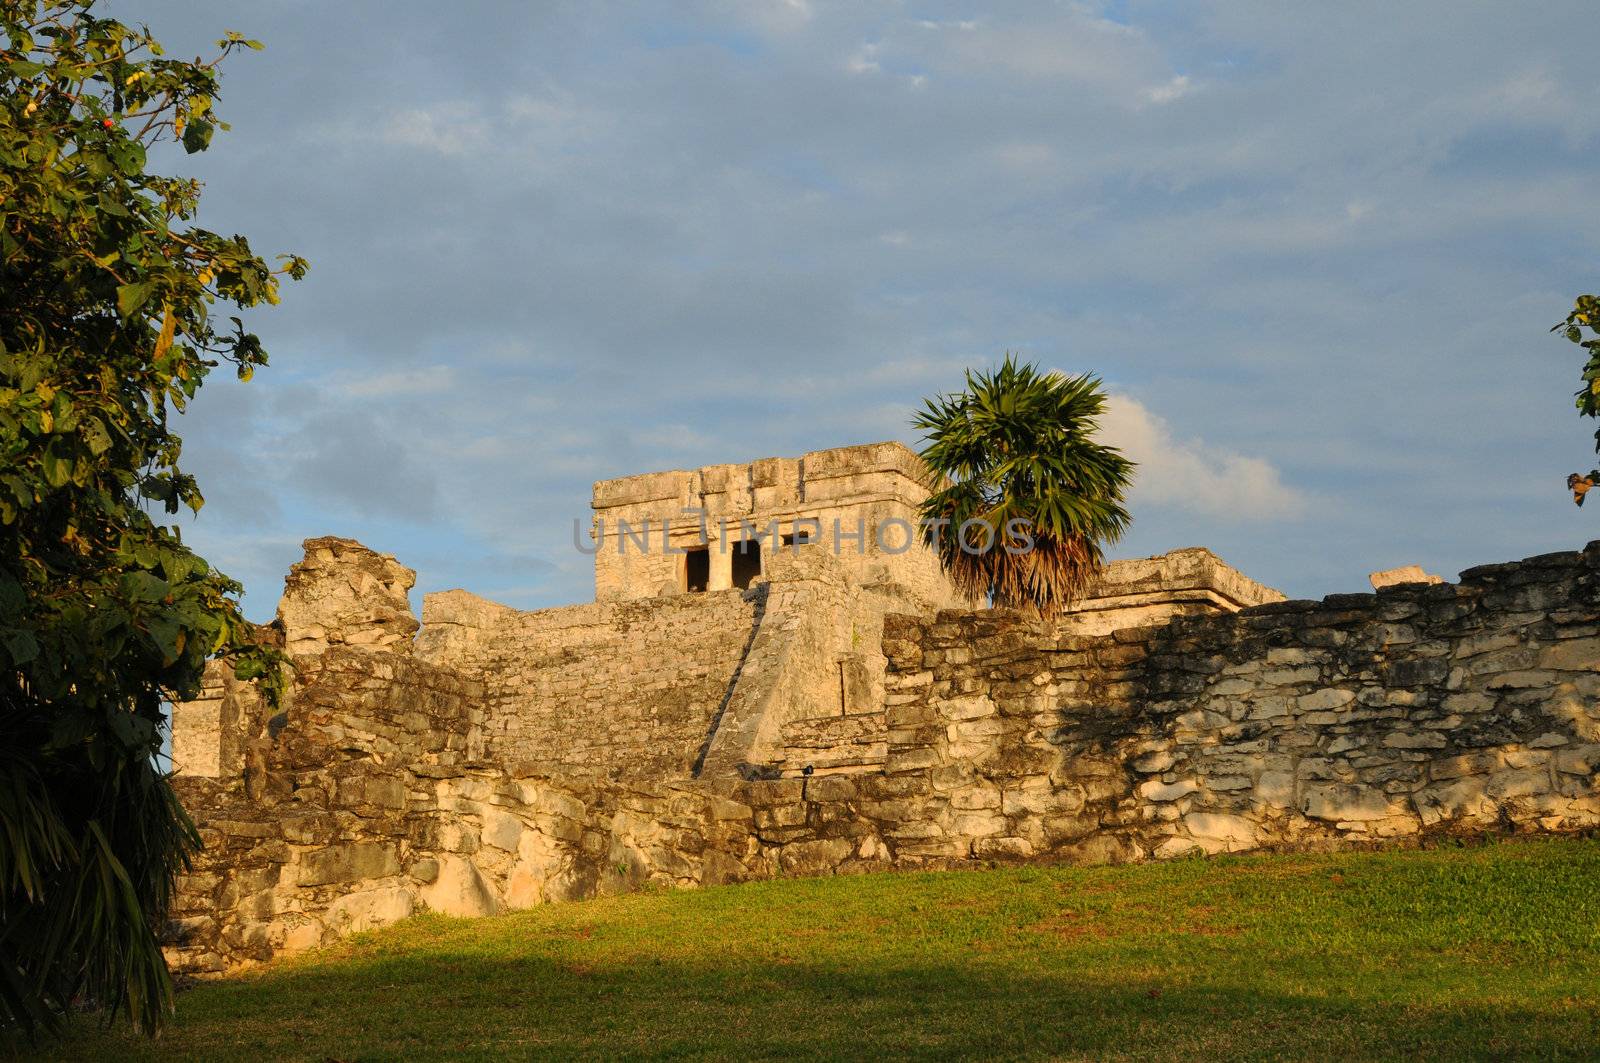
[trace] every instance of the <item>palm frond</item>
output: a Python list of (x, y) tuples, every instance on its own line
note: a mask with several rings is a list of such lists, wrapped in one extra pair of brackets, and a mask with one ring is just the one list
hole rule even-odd
[[(1107, 400), (1100, 380), (1089, 374), (1071, 376), (1043, 371), (1008, 354), (996, 370), (967, 372), (965, 391), (928, 399), (912, 424), (926, 434), (922, 457), (930, 478), (930, 495), (922, 507), (927, 536), (959, 592), (1004, 606), (1032, 606), (1048, 617), (1060, 613), (1084, 592), (1103, 564), (1103, 547), (1123, 536), (1131, 520), (1122, 499), (1132, 479), (1134, 463), (1095, 437)], [(1027, 525), (1027, 544), (1013, 531), (1019, 523)]]

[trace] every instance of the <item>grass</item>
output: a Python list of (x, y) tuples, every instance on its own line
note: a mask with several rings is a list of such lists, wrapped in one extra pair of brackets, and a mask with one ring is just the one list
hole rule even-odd
[(799, 880), (551, 905), (497, 919), (461, 920), (426, 915), (321, 952), (184, 992), (172, 1027), (153, 1043), (85, 1022), (57, 1051), (58, 1058), (113, 1060), (624, 1058), (1292, 1058), (1600, 1059), (1600, 840), (1545, 840), (1413, 852), (1247, 857), (1111, 868), (1040, 868)]

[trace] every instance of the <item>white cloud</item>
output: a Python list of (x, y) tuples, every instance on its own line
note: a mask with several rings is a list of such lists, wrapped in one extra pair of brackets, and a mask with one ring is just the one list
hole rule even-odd
[[(966, 77), (1026, 79), (1089, 90), (1092, 99), (1134, 106), (1169, 102), (1193, 89), (1187, 77), (1174, 74), (1165, 52), (1140, 29), (1106, 19), (1079, 5), (1066, 5), (1041, 13), (1016, 12), (993, 21), (940, 23), (923, 20), (910, 24), (923, 33), (897, 36), (896, 43), (932, 70), (959, 73)], [(930, 33), (926, 30), (958, 29), (959, 33)]]
[(1154, 105), (1164, 105), (1175, 101), (1195, 91), (1195, 86), (1187, 75), (1177, 75), (1165, 83), (1145, 88), (1143, 95), (1145, 100)]
[(460, 155), (484, 145), (488, 129), (487, 121), (472, 108), (464, 104), (447, 103), (432, 106), (399, 109), (390, 116), (381, 131), (381, 139), (390, 144), (413, 147), (446, 155)]
[(879, 45), (868, 43), (863, 45), (847, 60), (846, 67), (852, 74), (880, 73), (881, 68), (876, 56), (879, 50)]
[(1126, 456), (1139, 463), (1131, 500), (1237, 521), (1291, 518), (1303, 512), (1309, 500), (1304, 493), (1284, 483), (1280, 472), (1270, 461), (1210, 444), (1201, 439), (1176, 439), (1168, 423), (1128, 395), (1112, 394), (1101, 422), (1101, 439), (1121, 449)]
[(436, 395), (453, 389), (454, 376), (450, 368), (442, 364), (397, 370), (341, 379), (331, 382), (330, 387), (348, 396), (363, 398), (386, 398), (405, 395)]
[(742, 1), (728, 6), (730, 14), (769, 34), (780, 35), (795, 33), (810, 25), (815, 15), (811, 3), (806, 0), (768, 0), (758, 3)]

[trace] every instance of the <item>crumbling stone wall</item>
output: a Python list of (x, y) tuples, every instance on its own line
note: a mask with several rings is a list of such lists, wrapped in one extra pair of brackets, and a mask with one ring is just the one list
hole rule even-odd
[(1489, 829), (1576, 831), (1600, 824), (1600, 543), (1586, 549), (1467, 571), (1459, 585), (1400, 585), (1372, 594), (1335, 595), (1318, 602), (1285, 602), (1094, 637), (1070, 636), (1000, 613), (942, 614), (936, 619), (897, 618), (886, 633), (890, 748), (885, 770), (911, 800), (893, 810), (904, 822), (883, 832), (898, 855), (1053, 857), (1124, 860), (1269, 847), (1323, 847)]
[(687, 597), (614, 601), (521, 613), (458, 590), (426, 596), (423, 627), (415, 652), (419, 658), (480, 678), (486, 688), (475, 730), (482, 759), (522, 770), (634, 779), (683, 778), (692, 773), (762, 618), (768, 591), (764, 584), (746, 591), (728, 590)]
[(178, 791), (200, 826), (205, 848), (192, 872), (181, 876), (169, 939), (173, 966), (188, 973), (215, 973), (309, 948), (428, 909), (456, 915), (484, 915), (543, 902), (629, 890), (647, 882), (681, 886), (735, 880), (749, 875), (742, 860), (755, 845), (747, 826), (751, 810), (713, 794), (668, 782), (623, 785), (524, 774), (468, 758), (465, 737), (481, 686), (402, 652), (335, 647), (301, 658), (285, 721), (266, 745), (255, 773), (230, 781), (178, 777)]
[(883, 671), (881, 636), (884, 615), (918, 607), (922, 599), (897, 583), (854, 584), (850, 568), (827, 551), (806, 549), (771, 558), (765, 579), (747, 591), (725, 590), (690, 596), (620, 600), (524, 613), (457, 590), (427, 596), (414, 652), (419, 658), (481, 678), (486, 691), (474, 724), (474, 748), (480, 758), (527, 771), (632, 779), (771, 775), (800, 771), (787, 755), (784, 734), (791, 723), (881, 712)]
[(415, 572), (399, 564), (391, 555), (378, 554), (355, 541), (331, 536), (305, 541), (303, 559), (291, 567), (278, 608), (277, 623), (283, 633), (284, 650), (292, 656), (318, 653), (332, 644), (373, 648), (394, 647), (408, 643), (419, 627), (409, 604), (408, 593), (415, 583)]
[[(209, 848), (181, 886), (172, 942), (181, 969), (212, 972), (315, 945), (428, 908), (465, 915), (628, 889), (644, 882), (689, 886), (768, 877), (1008, 861), (1124, 861), (1261, 848), (1333, 848), (1496, 831), (1580, 831), (1600, 826), (1600, 546), (1467, 571), (1459, 584), (1404, 585), (1314, 602), (1277, 602), (1092, 636), (998, 610), (889, 615), (881, 627), (885, 672), (863, 712), (803, 717), (810, 664), (846, 649), (844, 630), (885, 607), (820, 562), (727, 601), (768, 609), (734, 672), (734, 700), (747, 679), (749, 704), (712, 721), (703, 770), (644, 778), (519, 766), (496, 751), (492, 668), (527, 615), (460, 596), (436, 612), (415, 646), (401, 635), (408, 570), (355, 544), (313, 544), (291, 595), (327, 605), (278, 621), (296, 668), (284, 711), (271, 713), (248, 686), (220, 678), (215, 687), (215, 775), (178, 779)], [(874, 748), (843, 773), (789, 778), (805, 758), (848, 741)], [(371, 578), (382, 607), (355, 609), (347, 593)], [(606, 726), (603, 700), (582, 716), (600, 735)]]

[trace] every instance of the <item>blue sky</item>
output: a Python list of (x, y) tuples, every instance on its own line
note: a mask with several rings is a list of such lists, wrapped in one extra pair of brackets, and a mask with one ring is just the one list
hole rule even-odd
[(225, 68), (221, 114), (235, 126), (204, 156), (172, 162), (208, 182), (202, 223), (313, 262), (279, 308), (251, 317), (273, 360), (249, 385), (216, 375), (183, 423), (187, 461), (209, 498), (188, 539), (247, 586), (246, 613), (267, 619), (303, 537), (352, 535), (418, 569), (421, 592), (459, 586), (525, 608), (589, 600), (592, 570), (570, 540), (594, 479), (892, 438), (917, 443), (907, 421), (919, 401), (1010, 350), (1063, 370), (1098, 372), (1117, 395), (1105, 431), (1143, 464), (1123, 557), (1200, 544), (1294, 597), (1365, 589), (1367, 571), (1414, 562), (1438, 572), (1584, 544), (1600, 517), (1566, 500), (1564, 474), (1593, 466), (1590, 431), (1571, 410), (1579, 351), (1545, 331), (1595, 279), (1598, 96), (1583, 5), (1183, 3), (688, 3), (116, 2), (109, 12), (148, 24), (175, 52), (193, 53), (230, 28), (267, 42)]

